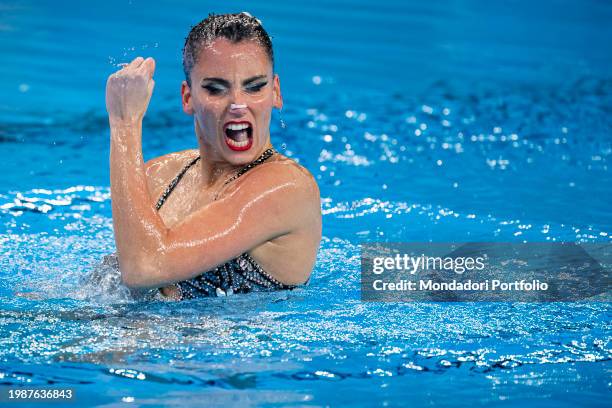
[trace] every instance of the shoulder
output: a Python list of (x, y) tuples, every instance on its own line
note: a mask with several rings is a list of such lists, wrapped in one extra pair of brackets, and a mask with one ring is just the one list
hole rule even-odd
[(308, 170), (293, 160), (277, 153), (274, 159), (255, 168), (250, 172), (244, 175), (240, 188), (241, 189), (245, 187), (256, 192), (268, 189), (281, 192), (291, 197), (282, 197), (285, 199), (289, 198), (292, 201), (301, 201), (306, 200), (305, 204), (309, 202), (320, 206), (320, 195), (318, 186), (314, 178)]
[(197, 149), (190, 149), (171, 153), (148, 160), (145, 164), (145, 170), (147, 177), (156, 177), (165, 175), (174, 174), (179, 171), (192, 159), (198, 156), (199, 152)]
[(187, 164), (196, 157), (198, 156), (199, 152), (196, 148), (182, 151), (171, 153), (149, 160), (145, 163), (145, 172), (149, 188), (151, 192), (156, 190), (163, 186), (167, 185), (181, 170)]

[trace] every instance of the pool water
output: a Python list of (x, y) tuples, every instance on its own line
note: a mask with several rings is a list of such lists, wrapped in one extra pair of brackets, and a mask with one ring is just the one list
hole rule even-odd
[[(110, 0), (84, 9), (80, 2), (13, 1), (0, 5), (0, 157), (0, 383), (3, 387), (72, 387), (79, 405), (198, 406), (327, 406), (610, 406), (611, 358), (610, 303), (365, 303), (360, 301), (360, 244), (366, 242), (468, 242), (611, 242), (612, 226), (611, 124), (612, 80), (609, 73), (612, 5), (603, 1), (417, 2), (316, 1), (303, 4), (234, 2), (231, 7), (208, 1), (157, 2)], [(180, 109), (180, 51), (189, 27), (208, 14), (246, 10), (261, 19), (273, 38), (286, 107), (272, 118), (272, 140), (278, 150), (305, 165), (319, 181), (322, 197), (323, 239), (310, 286), (295, 291), (180, 302), (137, 302), (112, 278), (97, 284), (86, 279), (104, 255), (114, 251), (108, 169), (109, 137), (104, 105), (104, 80), (119, 64), (141, 54), (157, 58), (156, 87), (145, 121), (143, 144), (146, 158), (197, 146), (190, 120)]]

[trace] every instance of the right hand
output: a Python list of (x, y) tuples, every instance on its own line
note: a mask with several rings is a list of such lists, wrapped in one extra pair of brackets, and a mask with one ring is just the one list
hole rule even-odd
[(138, 57), (120, 70), (109, 76), (106, 87), (106, 105), (111, 125), (116, 124), (136, 124), (140, 123), (147, 109), (154, 87), (154, 80), (152, 79), (155, 69), (155, 62), (153, 58), (142, 59), (142, 57)]

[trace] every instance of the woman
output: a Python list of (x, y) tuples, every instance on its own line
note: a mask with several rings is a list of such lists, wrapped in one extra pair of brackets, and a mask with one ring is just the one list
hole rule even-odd
[(142, 120), (153, 91), (154, 59), (139, 57), (108, 78), (106, 100), (111, 132), (111, 185), (113, 220), (119, 267), (123, 283), (131, 288), (159, 288), (164, 296), (176, 299), (223, 295), (260, 289), (287, 289), (306, 282), (314, 265), (321, 236), (320, 198), (317, 184), (307, 170), (275, 151), (271, 145), (269, 128), (272, 108), (281, 109), (283, 105), (278, 75), (273, 73), (273, 53), (270, 39), (258, 20), (245, 13), (222, 15), (211, 15), (193, 28), (187, 37), (183, 54), (183, 64), (186, 77), (181, 89), (183, 111), (192, 117), (200, 149), (171, 153), (144, 163), (141, 145)]

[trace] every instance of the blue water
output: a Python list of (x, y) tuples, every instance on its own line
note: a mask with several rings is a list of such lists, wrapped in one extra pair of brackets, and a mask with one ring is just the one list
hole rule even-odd
[[(82, 2), (13, 1), (0, 3), (0, 275), (0, 386), (74, 387), (79, 405), (192, 406), (346, 406), (610, 406), (611, 358), (610, 304), (443, 304), (361, 303), (359, 288), (359, 243), (377, 241), (542, 241), (611, 242), (612, 230), (611, 115), (612, 5), (604, 1), (457, 1), (415, 2), (316, 1), (305, 4), (232, 2), (231, 7), (208, 1), (157, 2), (110, 0), (86, 7)], [(104, 255), (114, 251), (108, 175), (109, 138), (104, 106), (104, 80), (119, 64), (141, 54), (157, 58), (156, 87), (145, 121), (144, 146), (146, 158), (196, 146), (190, 119), (180, 111), (180, 49), (189, 28), (210, 12), (246, 11), (260, 18), (273, 37), (286, 107), (272, 119), (272, 141), (279, 150), (307, 167), (320, 182), (324, 228), (319, 258), (309, 287), (286, 293), (260, 294), (174, 303), (137, 303), (111, 281), (96, 286), (85, 279)]]

